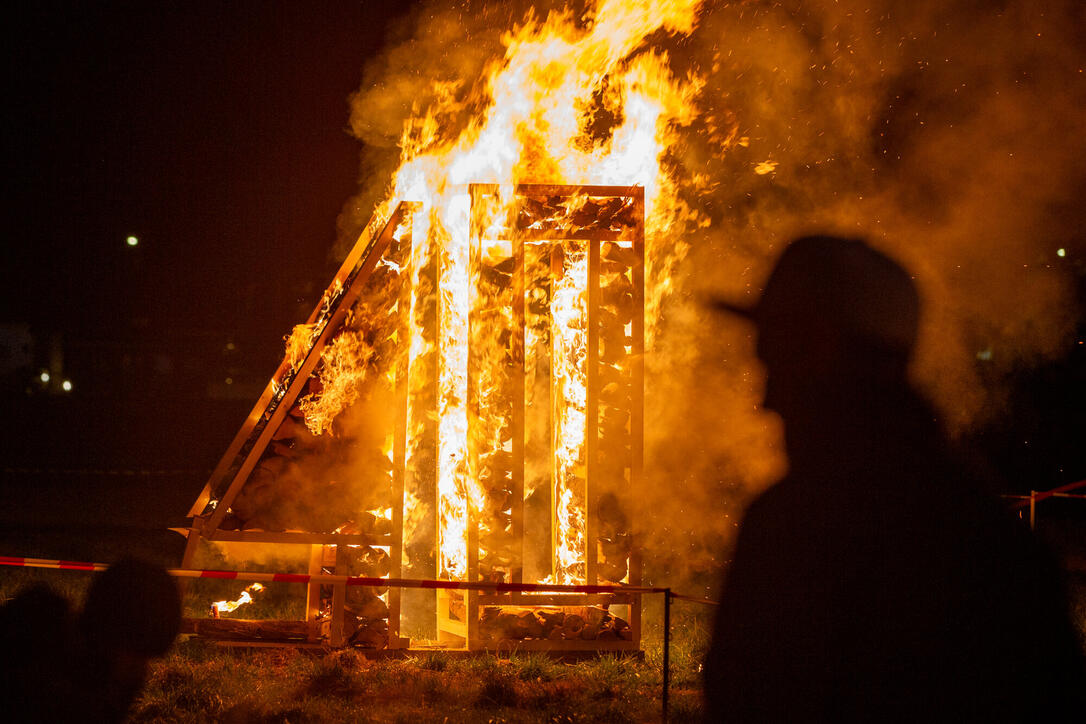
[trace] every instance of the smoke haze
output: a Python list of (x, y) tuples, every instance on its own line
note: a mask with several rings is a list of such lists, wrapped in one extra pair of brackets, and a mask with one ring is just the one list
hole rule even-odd
[[(744, 500), (783, 473), (779, 421), (758, 409), (762, 381), (749, 328), (704, 309), (707, 294), (754, 302), (777, 254), (797, 235), (820, 232), (865, 237), (908, 269), (921, 288), (926, 310), (913, 375), (959, 433), (999, 412), (1003, 391), (999, 382), (1013, 370), (1064, 354), (1079, 314), (1074, 295), (1074, 266), (1086, 251), (1083, 238), (1086, 135), (1086, 5), (1075, 0), (1044, 2), (826, 0), (820, 3), (780, 2), (706, 3), (690, 36), (656, 33), (646, 45), (668, 51), (675, 76), (695, 75), (703, 81), (697, 117), (665, 160), (685, 180), (682, 197), (695, 213), (673, 241), (679, 266), (659, 314), (646, 371), (646, 486), (623, 500), (650, 549), (670, 562), (674, 577), (702, 569), (733, 531)], [(386, 192), (399, 160), (398, 142), (409, 120), (453, 96), (442, 130), (454, 139), (470, 116), (489, 102), (478, 85), (485, 67), (503, 56), (502, 34), (530, 10), (542, 18), (558, 3), (438, 3), (417, 7), (365, 71), (363, 87), (351, 98), (351, 132), (364, 143), (359, 194), (346, 204), (340, 220), (340, 257)]]

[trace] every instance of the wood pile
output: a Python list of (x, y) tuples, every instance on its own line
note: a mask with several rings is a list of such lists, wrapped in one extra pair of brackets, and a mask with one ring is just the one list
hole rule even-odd
[(540, 231), (561, 230), (571, 236), (586, 232), (620, 232), (635, 228), (640, 222), (632, 197), (614, 196), (602, 197), (555, 195), (551, 196), (523, 196), (515, 221), (515, 229), (522, 231)]
[(632, 330), (638, 302), (634, 286), (634, 268), (638, 261), (632, 248), (606, 241), (601, 248), (600, 270), (598, 440), (597, 478), (594, 486), (600, 493), (597, 502), (598, 537), (597, 546), (597, 572), (600, 582), (619, 583), (627, 579), (632, 546), (627, 519), (622, 510), (618, 493), (629, 485), (631, 475), (633, 438), (631, 425), (634, 388), (633, 371), (630, 359), (635, 350)]
[(631, 640), (632, 632), (627, 621), (610, 613), (605, 607), (593, 606), (532, 609), (497, 606), (485, 606), (482, 611), (479, 622), (480, 635), (484, 640), (493, 642), (508, 640), (549, 640), (553, 641), (578, 640), (598, 640), (602, 641)]
[(519, 537), (514, 522), (516, 437), (521, 434), (517, 416), (523, 403), (523, 379), (519, 372), (523, 359), (523, 350), (519, 343), (513, 311), (517, 289), (514, 277), (516, 262), (511, 243), (489, 245), (485, 254), (479, 247), (473, 250), (475, 295), (471, 315), (468, 372), (470, 421), (469, 436), (472, 474), (484, 494), (478, 519), (479, 575), (482, 580), (503, 582), (517, 579), (520, 569)]

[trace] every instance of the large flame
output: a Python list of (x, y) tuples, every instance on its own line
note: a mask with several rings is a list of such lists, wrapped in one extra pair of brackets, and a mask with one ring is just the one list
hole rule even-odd
[[(394, 178), (392, 199), (420, 200), (431, 231), (425, 240), (440, 247), (440, 346), (438, 491), (439, 499), (439, 573), (458, 579), (466, 575), (469, 519), (485, 498), (470, 467), (468, 432), (468, 351), (471, 277), (468, 183), (498, 183), (506, 204), (512, 202), (511, 186), (519, 182), (644, 186), (647, 244), (669, 231), (687, 211), (675, 194), (676, 183), (665, 174), (661, 161), (679, 125), (690, 121), (700, 82), (695, 78), (676, 78), (669, 69), (667, 55), (642, 48), (646, 38), (654, 32), (691, 33), (696, 22), (699, 0), (622, 2), (604, 1), (590, 6), (580, 24), (570, 11), (550, 14), (544, 21), (531, 16), (504, 36), (505, 57), (490, 64), (484, 87), (490, 103), (451, 141), (441, 120), (461, 109), (452, 92), (438, 93), (439, 103), (408, 123), (402, 141), (404, 161)], [(554, 407), (554, 493), (556, 502), (555, 574), (562, 583), (583, 579), (585, 554), (584, 506), (585, 366), (584, 297), (587, 254), (571, 254), (563, 278), (556, 285), (552, 310), (555, 375), (564, 403)], [(670, 252), (653, 253), (654, 277), (664, 279), (682, 251), (679, 245), (669, 245)], [(595, 110), (602, 103), (618, 119), (608, 133), (594, 135), (591, 129)], [(648, 290), (649, 329), (665, 284)]]
[[(490, 62), (480, 83), (483, 108), (457, 132), (449, 120), (471, 110), (452, 85), (438, 86), (434, 105), (407, 122), (401, 141), (402, 161), (378, 216), (386, 217), (401, 199), (420, 203), (412, 233), (408, 361), (410, 395), (406, 457), (409, 471), (421, 464), (426, 435), (437, 435), (437, 448), (433, 463), (438, 499), (438, 574), (459, 580), (467, 576), (471, 525), (485, 537), (491, 524), (479, 511), (502, 504), (490, 499), (479, 477), (496, 474), (494, 461), (510, 454), (504, 436), (510, 423), (496, 390), (502, 385), (496, 332), (513, 320), (490, 312), (509, 308), (510, 302), (477, 278), (480, 257), (496, 264), (514, 255), (508, 241), (472, 249), (470, 184), (495, 184), (499, 190), (489, 212), (492, 219), (507, 218), (517, 183), (643, 186), (649, 286), (645, 291), (648, 339), (671, 272), (685, 251), (681, 242), (657, 243), (694, 215), (675, 193), (679, 184), (666, 173), (664, 159), (681, 126), (691, 122), (701, 79), (673, 75), (667, 54), (654, 49), (645, 41), (655, 33), (691, 34), (702, 0), (597, 0), (579, 18), (569, 9), (540, 18), (531, 13), (503, 36), (504, 56)], [(552, 493), (555, 507), (553, 579), (566, 584), (586, 579), (586, 522), (587, 244), (554, 240), (564, 247), (562, 268), (553, 281), (549, 331), (556, 402), (552, 406)], [(332, 418), (353, 401), (350, 393), (366, 370), (364, 359), (348, 365), (341, 355), (352, 347), (368, 360), (362, 341), (343, 335), (324, 351), (320, 393), (304, 400), (306, 421), (315, 434), (330, 428)], [(436, 297), (437, 331), (429, 330), (427, 299)], [(537, 330), (529, 332), (528, 347), (538, 349)], [(308, 330), (298, 329), (295, 341), (307, 339)], [(491, 329), (472, 328), (484, 317)]]

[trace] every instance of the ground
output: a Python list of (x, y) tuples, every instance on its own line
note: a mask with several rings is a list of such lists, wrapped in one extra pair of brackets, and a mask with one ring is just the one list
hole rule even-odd
[[(566, 664), (537, 653), (462, 658), (440, 652), (371, 659), (359, 650), (318, 652), (289, 649), (226, 649), (195, 639), (181, 639), (167, 656), (153, 664), (146, 688), (132, 710), (132, 721), (205, 722), (516, 722), (653, 722), (661, 720), (662, 661), (660, 600), (646, 601), (644, 659), (608, 657)], [(137, 552), (168, 566), (178, 565), (180, 540), (137, 529), (19, 531), (10, 529), (0, 532), (0, 555), (112, 561), (125, 553)], [(708, 636), (709, 609), (678, 601), (673, 608), (670, 703), (671, 721), (698, 721), (701, 713), (700, 663)], [(45, 581), (78, 605), (93, 574), (83, 572), (0, 567), (0, 600), (7, 600), (29, 582)], [(236, 581), (207, 581), (187, 598), (185, 615), (199, 615), (213, 597), (233, 598), (243, 585)], [(288, 614), (294, 609), (285, 590), (257, 601), (246, 615), (254, 618)]]
[[(196, 639), (181, 639), (166, 657), (154, 663), (146, 688), (132, 710), (132, 721), (205, 722), (529, 722), (659, 722), (662, 685), (661, 604), (657, 595), (645, 601), (644, 660), (610, 657), (566, 664), (536, 653), (462, 658), (440, 652), (422, 653), (399, 658), (369, 658), (361, 651), (308, 652), (290, 649), (224, 649)], [(172, 535), (134, 528), (23, 530), (8, 527), (0, 531), (0, 555), (109, 561), (134, 551), (168, 566), (178, 564), (181, 539)], [(709, 635), (710, 608), (677, 601), (673, 609), (670, 712), (672, 722), (699, 721), (701, 713), (700, 664)], [(5, 601), (30, 582), (45, 581), (78, 605), (93, 573), (0, 567), (0, 601)], [(238, 581), (207, 581), (203, 591), (193, 590), (186, 605), (186, 615), (201, 615), (212, 596), (233, 597), (241, 587)], [(1086, 570), (1071, 570), (1068, 574), (1073, 616), (1086, 643)], [(286, 615), (292, 609), (285, 589), (254, 604), (247, 617)]]

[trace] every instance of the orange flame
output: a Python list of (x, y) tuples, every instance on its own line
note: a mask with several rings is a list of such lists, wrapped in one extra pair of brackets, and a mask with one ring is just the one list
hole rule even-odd
[[(675, 77), (667, 55), (646, 43), (654, 33), (691, 34), (702, 0), (589, 0), (582, 18), (567, 9), (540, 19), (533, 12), (503, 36), (504, 56), (491, 61), (478, 88), (488, 103), (456, 136), (443, 119), (461, 117), (468, 108), (450, 84), (435, 86), (435, 104), (407, 122), (401, 139), (402, 163), (394, 176), (390, 194), (375, 213), (387, 217), (398, 200), (421, 202), (413, 220), (411, 254), (406, 266), (412, 291), (407, 315), (409, 396), (406, 460), (411, 471), (430, 425), (437, 429), (436, 471), (439, 575), (462, 580), (467, 574), (469, 528), (473, 521), (485, 527), (486, 516), (478, 515), (488, 501), (479, 477), (490, 458), (506, 451), (495, 419), (479, 427), (479, 417), (498, 414), (489, 408), (498, 377), (485, 345), (472, 340), (471, 317), (505, 304), (500, 292), (483, 290), (476, 278), (479, 257), (491, 261), (509, 256), (507, 242), (491, 243), (472, 254), (470, 182), (498, 185), (490, 220), (505, 219), (514, 201), (513, 186), (518, 183), (642, 186), (649, 278), (656, 281), (646, 289), (646, 343), (651, 344), (653, 325), (672, 270), (686, 253), (684, 242), (665, 237), (684, 225), (700, 222), (677, 194), (678, 182), (666, 171), (665, 156), (677, 141), (679, 128), (692, 122), (703, 81), (698, 76)], [(556, 509), (554, 574), (562, 583), (584, 580), (586, 552), (586, 305), (587, 255), (585, 245), (556, 240), (565, 250), (565, 269), (552, 283), (550, 343), (556, 404), (552, 405), (552, 490)], [(344, 333), (325, 349), (319, 374), (323, 390), (302, 400), (306, 423), (315, 434), (329, 429), (333, 417), (354, 401), (373, 352), (361, 339)], [(427, 335), (426, 306), (436, 297), (437, 335)], [(291, 338), (291, 350), (303, 350), (310, 337), (299, 328)], [(469, 380), (469, 351), (482, 357), (480, 372)], [(608, 128), (599, 131), (597, 115), (613, 119)], [(415, 392), (432, 389), (430, 400)]]
[(264, 586), (259, 583), (253, 583), (244, 590), (236, 600), (232, 601), (228, 601), (224, 600), (215, 602), (211, 604), (212, 608), (218, 613), (230, 613), (242, 606), (251, 603), (253, 600), (252, 594), (263, 590)]

